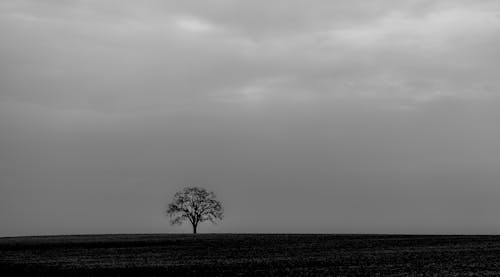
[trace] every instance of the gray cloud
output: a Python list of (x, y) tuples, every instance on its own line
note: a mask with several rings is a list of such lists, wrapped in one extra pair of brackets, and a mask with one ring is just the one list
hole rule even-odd
[(202, 226), (204, 230), (226, 232), (499, 232), (495, 219), (499, 158), (498, 65), (500, 29), (499, 5), (494, 1), (318, 1), (235, 2), (146, 1), (1, 1), (0, 6), (0, 168), (0, 235), (95, 232), (174, 232), (182, 229), (169, 228), (161, 212), (167, 200), (181, 186), (201, 183), (216, 191), (226, 204), (227, 220), (219, 227)]

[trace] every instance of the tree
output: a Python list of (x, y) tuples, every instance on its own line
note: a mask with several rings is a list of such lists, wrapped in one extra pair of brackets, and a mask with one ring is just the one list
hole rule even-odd
[(175, 194), (172, 203), (169, 204), (166, 212), (170, 217), (171, 224), (179, 224), (179, 225), (188, 220), (191, 224), (193, 228), (193, 233), (196, 235), (198, 224), (205, 221), (209, 221), (216, 224), (218, 220), (222, 220), (223, 216), (223, 210), (222, 203), (216, 199), (214, 192), (209, 192), (203, 188), (195, 187), (187, 187)]

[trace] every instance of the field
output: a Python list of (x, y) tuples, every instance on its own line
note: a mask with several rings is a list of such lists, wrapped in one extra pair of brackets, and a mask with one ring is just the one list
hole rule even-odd
[(95, 276), (132, 276), (198, 275), (227, 275), (294, 276), (298, 275), (319, 276), (485, 276), (500, 276), (500, 236), (420, 236), (398, 235), (339, 235), (227, 234), (157, 235), (91, 235), (0, 238), (0, 276), (27, 274), (39, 276)]

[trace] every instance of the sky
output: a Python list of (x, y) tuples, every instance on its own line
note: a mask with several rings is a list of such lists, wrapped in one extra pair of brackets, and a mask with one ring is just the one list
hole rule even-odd
[(235, 233), (357, 233), (500, 234), (500, 96), (500, 1), (460, 0), (284, 1), (218, 1), (2, 0), (0, 10), (0, 236), (103, 233), (190, 233), (190, 226), (171, 226), (164, 212), (174, 193), (186, 186), (200, 186), (213, 191), (224, 204), (225, 218), (219, 225), (201, 224), (198, 232)]

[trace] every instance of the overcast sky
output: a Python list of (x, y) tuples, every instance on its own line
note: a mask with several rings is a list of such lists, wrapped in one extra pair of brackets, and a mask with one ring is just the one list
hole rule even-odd
[(81, 233), (190, 232), (190, 227), (170, 226), (163, 210), (176, 191), (189, 184), (213, 189), (225, 205), (225, 219), (220, 226), (200, 225), (199, 232), (419, 233), (500, 233), (500, 32), (500, 2), (495, 0), (343, 1), (116, 1), (2, 0), (0, 6), (0, 236)]

